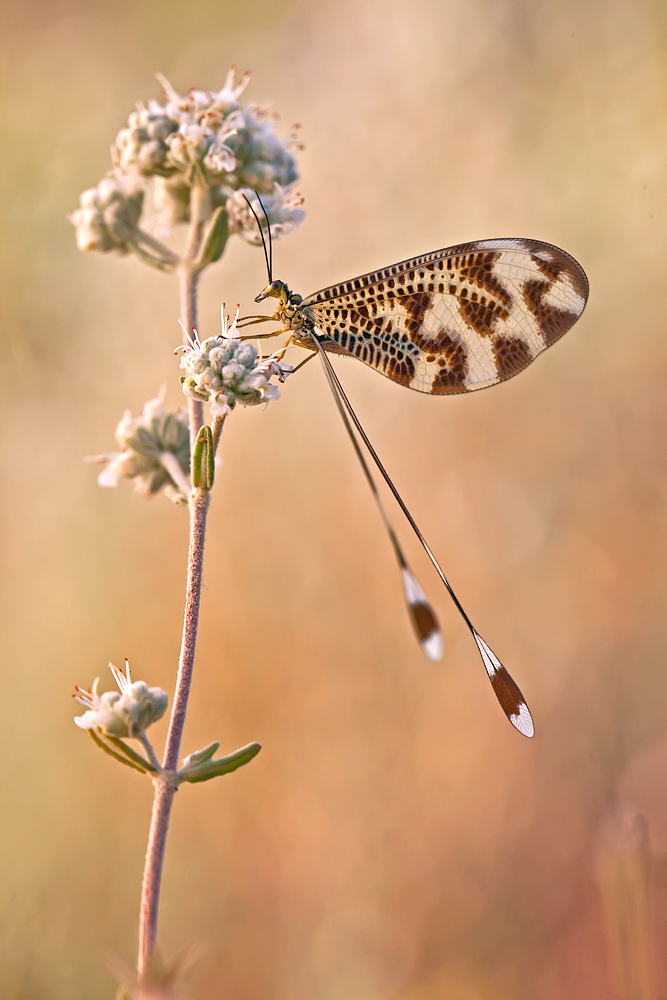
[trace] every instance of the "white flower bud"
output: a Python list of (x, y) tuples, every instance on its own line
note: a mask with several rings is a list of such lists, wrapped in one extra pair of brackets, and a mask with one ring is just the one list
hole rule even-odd
[(70, 219), (76, 229), (77, 246), (84, 251), (96, 250), (106, 252), (114, 250), (124, 253), (128, 253), (128, 244), (134, 242), (138, 222), (141, 214), (144, 192), (136, 175), (113, 175), (109, 174), (94, 188), (84, 191), (80, 197), (80, 208), (71, 214)]
[(75, 717), (74, 722), (79, 728), (90, 730), (99, 730), (106, 735), (119, 738), (128, 737), (137, 737), (151, 725), (162, 717), (167, 708), (168, 696), (160, 687), (150, 687), (143, 681), (131, 682), (129, 664), (126, 659), (126, 670), (125, 675), (113, 665), (109, 664), (120, 691), (110, 691), (98, 694), (99, 677), (95, 679), (91, 689), (87, 690), (76, 687), (74, 698), (88, 709), (83, 715)]
[(117, 425), (115, 437), (122, 451), (95, 456), (89, 460), (104, 463), (104, 468), (98, 476), (98, 485), (105, 487), (116, 487), (122, 478), (133, 480), (137, 491), (149, 498), (162, 490), (172, 500), (182, 502), (189, 492), (190, 445), (187, 412), (185, 408), (171, 414), (163, 409), (163, 392), (157, 397), (148, 401), (139, 417), (133, 417), (127, 410)]
[(116, 138), (113, 149), (115, 165), (123, 171), (134, 170), (144, 175), (161, 175), (166, 176), (174, 170), (166, 164), (169, 147), (167, 141), (170, 135), (177, 129), (178, 125), (157, 102), (151, 102), (148, 109), (140, 107), (129, 116), (127, 127), (120, 130)]

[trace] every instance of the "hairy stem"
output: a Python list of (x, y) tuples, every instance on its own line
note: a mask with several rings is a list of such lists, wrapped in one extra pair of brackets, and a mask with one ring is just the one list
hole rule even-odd
[(165, 773), (154, 779), (155, 793), (143, 880), (140, 913), (138, 972), (139, 984), (149, 986), (157, 933), (159, 896), (167, 834), (172, 803), (177, 786), (173, 776), (177, 766), (193, 671), (201, 592), (204, 542), (209, 495), (207, 491), (198, 491), (190, 497), (190, 539), (184, 621), (178, 675), (162, 766)]
[[(193, 270), (189, 262), (185, 259), (179, 268), (181, 304), (181, 321), (186, 331), (192, 336), (197, 327), (197, 297), (198, 275)], [(203, 424), (203, 403), (192, 398), (188, 398), (191, 452), (194, 452), (195, 443), (200, 429)]]
[[(193, 672), (200, 604), (206, 520), (209, 501), (209, 491), (199, 490), (189, 491), (190, 531), (184, 621), (177, 679), (161, 773), (154, 778), (155, 792), (142, 886), (139, 933), (138, 976), (140, 994), (149, 1000), (156, 942), (160, 889), (170, 815), (177, 784), (176, 773)], [(197, 328), (197, 295), (198, 277), (194, 265), (210, 205), (204, 192), (196, 184), (191, 191), (191, 219), (185, 253), (178, 268), (180, 285), (181, 319), (185, 330), (191, 335)], [(203, 404), (189, 398), (191, 453), (203, 422)]]
[[(145, 991), (146, 1000), (150, 999), (154, 952), (156, 942), (159, 899), (162, 871), (170, 814), (176, 788), (161, 779), (154, 779), (155, 791), (143, 879), (140, 913), (137, 977), (140, 989)], [(138, 995), (143, 999), (143, 992)]]
[(163, 761), (164, 770), (176, 771), (193, 670), (200, 603), (206, 521), (209, 499), (208, 491), (198, 490), (190, 498), (190, 514), (191, 524), (188, 563), (188, 574), (182, 640), (176, 689), (170, 720)]
[(214, 454), (216, 454), (226, 417), (226, 414), (221, 416), (216, 416), (213, 421), (212, 428), (212, 441)]

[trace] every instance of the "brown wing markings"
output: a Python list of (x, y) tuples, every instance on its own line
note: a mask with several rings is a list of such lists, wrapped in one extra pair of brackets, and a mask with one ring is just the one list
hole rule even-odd
[(499, 302), (487, 301), (486, 297), (477, 298), (474, 292), (469, 298), (465, 287), (457, 298), (459, 311), (466, 322), (482, 336), (491, 336), (499, 319), (505, 321), (509, 316), (509, 309)]
[(520, 717), (521, 708), (525, 703), (522, 693), (504, 666), (500, 665), (490, 676), (493, 689), (505, 713), (509, 719)]
[(467, 352), (465, 346), (456, 335), (449, 332), (444, 327), (434, 336), (423, 336), (419, 330), (413, 332), (411, 338), (414, 344), (421, 350), (426, 361), (432, 363), (438, 363), (439, 371), (434, 375), (429, 392), (433, 394), (445, 394), (466, 391), (466, 379), (468, 371)]
[(378, 368), (390, 378), (400, 384), (409, 387), (412, 380), (415, 374), (415, 365), (411, 358), (404, 355), (400, 359), (383, 353), (381, 367)]
[(417, 291), (416, 293), (404, 299), (400, 300), (406, 311), (414, 323), (421, 327), (423, 323), (427, 311), (431, 305), (433, 296), (424, 291)]
[(444, 394), (465, 391), (468, 366), (467, 361), (467, 352), (462, 344), (450, 336), (443, 330), (438, 339), (440, 343), (440, 356), (438, 360), (439, 370), (434, 377), (430, 390), (431, 394)]
[(531, 260), (541, 273), (554, 282), (560, 277), (565, 274), (570, 278), (574, 291), (585, 302), (588, 296), (589, 290), (588, 280), (582, 268), (571, 256), (553, 245), (545, 245), (533, 240), (524, 240), (525, 246), (530, 252)]
[[(588, 291), (587, 279), (575, 260), (551, 245), (529, 240), (497, 240), (465, 245), (407, 260), (308, 296), (304, 303), (323, 318), (326, 313), (326, 350), (352, 354), (393, 380), (433, 394), (464, 392), (508, 378), (525, 368), (544, 348), (551, 345), (570, 328), (583, 310)], [(475, 377), (478, 364), (492, 367), (482, 380)], [(442, 313), (451, 315), (451, 324)], [(474, 384), (467, 384), (475, 374)]]
[(527, 307), (536, 319), (545, 341), (546, 348), (550, 346), (558, 340), (563, 334), (567, 332), (578, 318), (579, 314), (557, 308), (543, 301), (544, 296), (549, 292), (553, 283), (532, 279), (524, 282), (522, 288), (522, 295)]
[[(460, 313), (466, 323), (482, 336), (491, 336), (498, 320), (506, 320), (509, 316), (513, 301), (512, 295), (493, 270), (493, 266), (502, 255), (497, 251), (483, 251), (460, 259), (459, 280), (463, 285), (459, 288), (454, 284), (450, 286), (450, 293), (456, 296)], [(468, 285), (474, 286), (471, 291)]]
[(518, 373), (533, 360), (533, 355), (528, 344), (520, 338), (510, 338), (498, 337), (493, 340), (493, 350), (500, 381), (507, 379)]
[(489, 293), (506, 307), (510, 307), (513, 301), (511, 295), (493, 270), (493, 265), (501, 257), (501, 253), (494, 251), (486, 251), (475, 254), (471, 254), (465, 261), (460, 269), (462, 277), (479, 288)]
[(507, 253), (524, 254), (533, 266), (541, 266), (531, 258), (535, 257), (548, 268), (553, 263), (569, 276), (576, 291), (585, 300), (588, 293), (588, 285), (586, 277), (578, 262), (564, 251), (548, 243), (524, 238), (500, 238), (491, 240), (476, 241), (434, 251), (367, 273), (347, 282), (321, 289), (306, 297), (305, 304), (311, 306), (363, 289), (365, 294), (380, 282), (384, 282), (389, 288), (395, 287), (396, 281), (404, 281), (406, 273), (423, 270), (429, 272), (455, 270), (459, 267), (482, 267), (488, 270), (488, 256), (502, 256)]
[(425, 291), (417, 291), (410, 294), (397, 294), (392, 297), (391, 301), (400, 307), (405, 314), (404, 324), (413, 342), (423, 325), (426, 314), (432, 304), (433, 296)]
[(408, 387), (415, 374), (415, 362), (404, 349), (409, 340), (404, 333), (393, 330), (390, 316), (371, 318), (367, 306), (361, 306), (355, 310), (324, 309), (323, 313), (331, 322), (322, 325), (326, 334), (325, 349), (330, 350), (335, 346), (385, 374), (394, 381)]

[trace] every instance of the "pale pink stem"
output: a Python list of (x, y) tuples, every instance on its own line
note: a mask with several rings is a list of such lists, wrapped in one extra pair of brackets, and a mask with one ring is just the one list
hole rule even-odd
[(190, 537), (185, 612), (177, 682), (162, 766), (166, 774), (154, 778), (155, 793), (143, 879), (140, 911), (138, 977), (140, 985), (149, 980), (157, 934), (159, 895), (169, 821), (176, 785), (172, 777), (177, 768), (180, 747), (193, 671), (200, 602), (206, 520), (209, 497), (208, 492), (199, 491), (190, 498)]
[[(154, 778), (155, 792), (142, 886), (139, 931), (139, 947), (137, 973), (141, 1000), (148, 1000), (154, 993), (151, 982), (156, 942), (160, 890), (169, 820), (177, 783), (175, 778), (193, 671), (199, 614), (206, 521), (209, 499), (208, 491), (196, 490), (189, 495), (190, 530), (185, 609), (178, 673), (163, 760), (163, 772)], [(181, 311), (181, 322), (190, 336), (197, 327), (197, 294), (198, 274), (194, 265), (208, 207), (204, 193), (195, 186), (191, 194), (191, 221), (184, 257), (179, 267)], [(203, 423), (203, 404), (189, 398), (191, 452), (193, 452), (198, 433)]]

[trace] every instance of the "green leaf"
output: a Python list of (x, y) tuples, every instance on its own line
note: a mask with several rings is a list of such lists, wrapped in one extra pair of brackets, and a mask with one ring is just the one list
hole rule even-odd
[(193, 765), (197, 765), (210, 760), (218, 749), (221, 743), (217, 742), (212, 742), (212, 743), (198, 751), (194, 752), (186, 757), (183, 761), (184, 768), (187, 768)]
[(227, 213), (223, 206), (219, 206), (214, 212), (210, 219), (204, 232), (200, 249), (195, 262), (195, 267), (198, 271), (220, 259), (224, 250), (229, 234), (229, 221)]
[(207, 759), (194, 766), (185, 766), (178, 774), (179, 781), (186, 781), (190, 783), (196, 783), (206, 781), (220, 775), (229, 773), (248, 763), (260, 752), (261, 745), (257, 743), (251, 743), (218, 760)]

